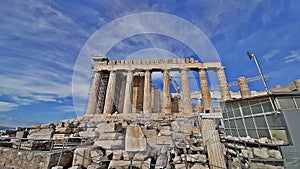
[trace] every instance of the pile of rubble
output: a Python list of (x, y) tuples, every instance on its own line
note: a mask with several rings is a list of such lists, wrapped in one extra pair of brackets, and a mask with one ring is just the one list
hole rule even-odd
[(241, 168), (255, 168), (278, 169), (284, 169), (284, 162), (279, 146), (284, 145), (284, 141), (280, 140), (276, 140), (265, 138), (256, 139), (248, 137), (239, 137), (227, 136), (225, 142), (223, 143), (226, 148), (226, 154), (228, 159), (229, 167), (234, 169)]
[[(51, 151), (55, 149), (54, 140), (57, 144), (60, 140), (85, 139), (85, 144), (78, 144), (70, 149), (57, 149), (57, 151), (74, 151), (72, 161), (72, 166), (63, 166), (73, 168), (86, 168), (90, 169), (97, 168), (123, 168), (131, 165), (140, 168), (148, 168), (152, 167), (159, 168), (171, 167), (176, 168), (208, 168), (208, 161), (202, 139), (200, 127), (195, 126), (198, 119), (164, 117), (158, 118), (124, 118), (118, 119), (110, 117), (89, 117), (85, 116), (77, 119), (61, 122), (57, 124), (47, 124), (31, 126), (30, 128), (20, 128), (17, 130), (8, 130), (2, 135), (7, 135), (9, 140), (4, 141), (0, 141), (1, 144), (11, 148), (22, 150), (28, 150)], [(55, 165), (57, 161), (50, 163)]]

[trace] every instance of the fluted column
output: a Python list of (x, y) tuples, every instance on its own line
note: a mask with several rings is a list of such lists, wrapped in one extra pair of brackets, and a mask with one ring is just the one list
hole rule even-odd
[(171, 114), (171, 101), (170, 84), (170, 80), (169, 73), (167, 69), (164, 69), (163, 72), (163, 99), (162, 112), (165, 114)]
[(151, 97), (150, 99), (151, 93), (151, 74), (150, 70), (146, 70), (145, 72), (144, 89), (143, 106), (143, 112), (146, 114), (150, 113), (151, 107)]
[(248, 85), (248, 84), (245, 77), (243, 76), (238, 78), (238, 83), (241, 95), (241, 98), (247, 98), (251, 97), (251, 93), (249, 88)]
[(206, 73), (206, 69), (202, 68), (200, 69), (199, 70), (200, 83), (201, 89), (202, 99), (204, 112), (208, 112), (207, 111), (211, 112), (212, 110), (212, 104), (211, 95), (208, 84)]
[(87, 108), (86, 113), (87, 114), (94, 114), (96, 113), (97, 97), (99, 91), (100, 85), (99, 87), (101, 74), (100, 72), (95, 72), (92, 86), (91, 87), (89, 93), (89, 99)]
[(132, 103), (131, 105), (132, 89), (133, 74), (132, 70), (129, 70), (127, 73), (126, 84), (125, 91), (124, 104), (123, 109), (123, 113), (131, 113)]
[(126, 77), (125, 79), (123, 74), (122, 76), (121, 81), (120, 93), (119, 96), (120, 94), (119, 98), (118, 111), (123, 113), (124, 99), (125, 92), (126, 82)]
[(103, 114), (112, 114), (114, 109), (114, 104), (115, 90), (116, 76), (116, 72), (114, 71), (110, 71), (109, 79), (108, 82), (107, 91), (106, 93), (105, 102)]
[(192, 113), (191, 97), (190, 94), (190, 88), (188, 80), (188, 74), (186, 69), (181, 69), (181, 73), (182, 89), (182, 99), (183, 113), (189, 114), (187, 113)]
[(225, 73), (224, 70), (225, 68), (223, 67), (219, 67), (221, 68), (217, 68), (217, 72), (220, 88), (223, 101), (230, 100), (231, 98), (230, 92), (228, 86), (226, 79)]

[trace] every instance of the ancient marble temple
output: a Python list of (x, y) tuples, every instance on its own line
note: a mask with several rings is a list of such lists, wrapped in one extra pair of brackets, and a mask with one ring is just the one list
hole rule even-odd
[[(212, 100), (207, 78), (206, 73), (208, 70), (216, 72), (219, 80), (220, 90), (223, 101), (230, 99), (230, 94), (224, 72), (224, 68), (220, 62), (211, 62), (201, 63), (197, 60), (190, 58), (159, 59), (149, 60), (109, 60), (107, 57), (94, 55), (92, 57), (94, 64), (92, 67), (94, 74), (93, 80), (89, 94), (89, 100), (85, 116), (99, 114), (118, 114), (141, 113), (145, 114), (160, 113), (167, 115), (177, 113), (186, 114), (190, 114), (196, 111), (208, 112), (212, 112)], [(188, 78), (188, 71), (198, 71), (200, 79), (199, 84), (201, 87), (201, 107), (196, 110), (192, 107), (190, 88)], [(169, 73), (173, 71), (180, 72), (182, 93), (180, 99), (172, 98), (170, 87), (170, 77)], [(160, 91), (156, 88), (152, 86), (151, 79), (152, 72), (162, 72), (163, 89)]]

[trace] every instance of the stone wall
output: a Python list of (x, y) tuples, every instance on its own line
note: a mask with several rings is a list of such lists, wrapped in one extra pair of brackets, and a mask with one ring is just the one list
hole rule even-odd
[[(51, 167), (56, 166), (60, 153), (61, 152), (55, 152), (49, 153), (51, 152), (35, 151), (27, 151), (8, 148), (0, 147), (0, 168), (4, 168), (7, 167), (17, 169), (51, 169)], [(60, 165), (65, 166), (71, 166), (72, 163), (73, 153), (69, 151), (67, 153), (67, 151), (63, 153), (60, 163)]]

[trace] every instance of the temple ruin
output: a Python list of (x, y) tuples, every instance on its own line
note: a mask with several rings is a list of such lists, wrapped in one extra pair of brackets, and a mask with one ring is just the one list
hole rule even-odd
[[(230, 99), (230, 94), (224, 72), (224, 68), (220, 62), (214, 62), (200, 63), (199, 61), (191, 58), (144, 60), (110, 60), (106, 57), (93, 55), (94, 64), (93, 68), (94, 74), (93, 82), (90, 89), (88, 107), (87, 105), (86, 115), (102, 114), (106, 115), (115, 113), (116, 112), (121, 114), (138, 113), (148, 114), (153, 113), (171, 114), (175, 113), (188, 114), (199, 112), (199, 110), (194, 110), (192, 106), (190, 88), (188, 80), (188, 71), (195, 71), (199, 73), (201, 90), (201, 100), (204, 106), (199, 108), (205, 112), (213, 112), (212, 103), (211, 92), (208, 85), (208, 81), (206, 75), (207, 70), (213, 71), (217, 73), (220, 86), (221, 95), (223, 101)], [(172, 98), (170, 88), (170, 77), (169, 73), (173, 71), (181, 72), (182, 95), (180, 100)], [(163, 91), (161, 92), (151, 84), (151, 74), (154, 72), (162, 72), (163, 76)]]

